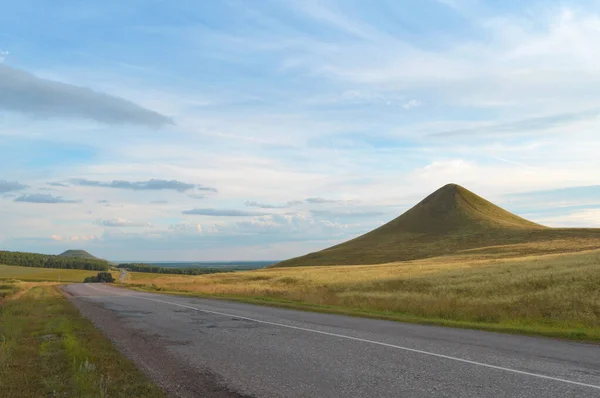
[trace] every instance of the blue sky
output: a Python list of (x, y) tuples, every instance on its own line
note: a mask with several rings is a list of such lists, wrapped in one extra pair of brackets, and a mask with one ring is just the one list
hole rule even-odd
[(458, 183), (522, 216), (550, 226), (600, 227), (600, 46), (600, 4), (592, 1), (535, 2), (458, 0), (402, 1), (383, 0), (275, 1), (156, 1), (52, 2), (25, 0), (4, 5), (0, 20), (0, 244), (3, 249), (53, 253), (72, 248), (84, 248), (97, 255), (116, 260), (237, 260), (280, 259), (323, 248), (366, 232), (399, 215), (429, 193), (450, 181)]

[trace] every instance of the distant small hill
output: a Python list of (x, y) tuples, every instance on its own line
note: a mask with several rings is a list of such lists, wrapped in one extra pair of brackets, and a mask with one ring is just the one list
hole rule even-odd
[(60, 256), (67, 257), (81, 258), (92, 259), (100, 259), (83, 250), (68, 250), (58, 255)]
[[(313, 265), (348, 265), (373, 264), (433, 257), (486, 247), (520, 244), (543, 241), (562, 241), (574, 239), (589, 241), (597, 239), (596, 244), (600, 243), (600, 229), (555, 229), (546, 227), (524, 219), (501, 208), (461, 186), (454, 184), (448, 184), (434, 192), (408, 211), (384, 225), (359, 237), (321, 251), (284, 261), (274, 265), (276, 267)], [(548, 250), (554, 250), (549, 244)]]

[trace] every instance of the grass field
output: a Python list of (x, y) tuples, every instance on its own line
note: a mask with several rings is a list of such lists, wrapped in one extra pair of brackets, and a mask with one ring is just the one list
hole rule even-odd
[(196, 276), (162, 276), (131, 273), (130, 283), (140, 289), (232, 298), (246, 301), (328, 312), (333, 312), (417, 322), (600, 341), (600, 249), (583, 252), (514, 258), (490, 259), (477, 253), (464, 253), (454, 256), (377, 265), (271, 268), (254, 271)]
[[(18, 298), (5, 301), (0, 307), (0, 395), (8, 397), (164, 397), (163, 393), (135, 368), (134, 364), (123, 357), (115, 350), (110, 341), (89, 322), (80, 316), (78, 311), (61, 295), (56, 286), (30, 284), (30, 290)], [(5, 281), (2, 285), (14, 284), (18, 287), (21, 283), (9, 283)]]
[[(69, 269), (40, 268), (32, 267), (10, 266), (0, 264), (0, 280), (5, 279), (16, 279), (26, 281), (32, 281), (77, 282), (82, 282), (86, 277), (97, 275), (98, 271), (92, 271)], [(113, 275), (117, 277), (118, 273)]]

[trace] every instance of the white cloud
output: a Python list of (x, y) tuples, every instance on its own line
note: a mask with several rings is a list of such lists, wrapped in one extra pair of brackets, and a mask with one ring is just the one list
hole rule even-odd
[[(133, 100), (141, 107), (176, 116), (178, 125), (158, 133), (143, 123), (127, 128), (77, 120), (42, 120), (6, 113), (0, 137), (2, 177), (35, 191), (50, 181), (64, 182), (50, 185), (52, 198), (81, 198), (81, 203), (70, 206), (30, 205), (3, 200), (0, 217), (8, 227), (0, 231), (0, 240), (45, 238), (56, 248), (75, 237), (103, 236), (86, 244), (97, 244), (103, 251), (141, 258), (149, 249), (178, 256), (269, 256), (269, 246), (280, 256), (322, 247), (349, 238), (395, 216), (447, 182), (457, 182), (490, 199), (503, 199), (506, 193), (597, 183), (600, 119), (597, 112), (600, 57), (597, 9), (558, 9), (541, 3), (512, 12), (469, 0), (443, 0), (447, 13), (459, 12), (465, 30), (454, 31), (444, 25), (421, 23), (418, 37), (393, 26), (375, 23), (383, 11), (374, 6), (365, 14), (350, 1), (296, 1), (293, 25), (282, 12), (270, 14), (257, 3), (242, 9), (257, 12), (242, 26), (244, 35), (231, 31), (165, 27), (143, 32), (161, 37), (155, 42), (180, 44), (185, 53), (173, 46), (174, 59), (184, 59), (187, 65), (206, 65), (215, 75), (187, 74), (166, 57), (159, 63), (146, 65), (135, 60), (141, 53), (128, 49), (125, 69), (100, 53), (103, 63), (87, 64), (79, 68), (50, 61), (34, 72), (37, 80), (69, 83)], [(11, 145), (25, 137), (33, 142), (49, 142), (58, 154), (54, 160), (50, 150), (14, 155)], [(408, 6), (391, 5), (390, 16)], [(91, 149), (84, 160), (78, 150), (83, 147)], [(218, 196), (201, 187), (219, 187)], [(63, 184), (74, 176), (82, 177), (77, 183)], [(201, 216), (181, 215), (190, 209)], [(153, 228), (141, 228), (151, 221)]]
[(568, 214), (558, 216), (546, 217), (541, 218), (540, 222), (547, 226), (556, 227), (574, 227), (578, 228), (583, 227), (597, 228), (600, 227), (600, 209), (585, 209), (580, 211), (572, 212)]
[(75, 242), (79, 241), (86, 242), (96, 241), (101, 239), (100, 237), (93, 235), (76, 235), (66, 236), (54, 234), (53, 234), (49, 237), (53, 240), (59, 242)]
[(403, 108), (407, 110), (408, 110), (419, 107), (422, 105), (422, 102), (416, 99), (411, 99), (403, 104)]
[(106, 227), (148, 227), (152, 225), (150, 223), (138, 222), (129, 220), (122, 218), (118, 217), (113, 219), (99, 220), (97, 222), (98, 225)]

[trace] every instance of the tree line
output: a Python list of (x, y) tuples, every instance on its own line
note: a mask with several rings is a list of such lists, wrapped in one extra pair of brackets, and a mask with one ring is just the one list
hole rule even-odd
[(55, 255), (47, 255), (43, 254), (22, 252), (0, 251), (0, 264), (16, 266), (47, 268), (80, 269), (85, 270), (90, 270), (107, 271), (109, 268), (109, 264), (106, 260), (59, 256)]
[(117, 265), (117, 268), (124, 269), (134, 272), (159, 273), (164, 274), (196, 275), (224, 272), (229, 272), (236, 269), (230, 268), (186, 268), (166, 267), (162, 267), (139, 263), (124, 263)]

